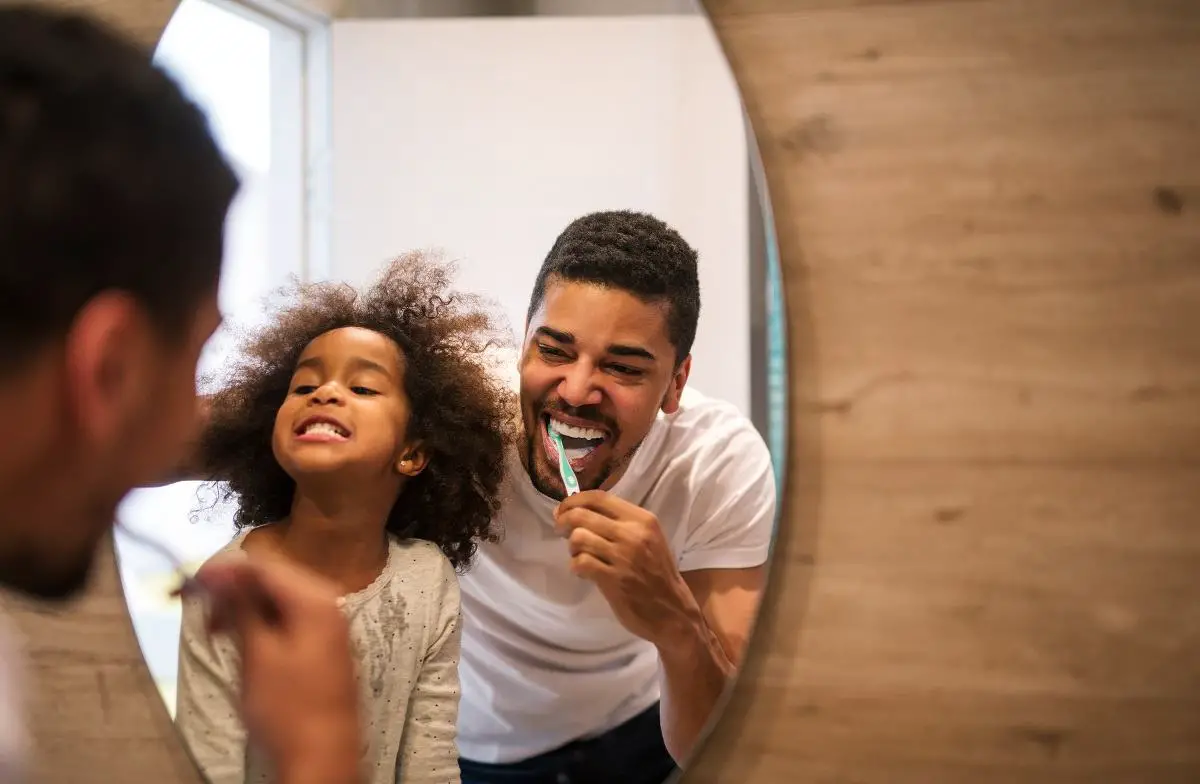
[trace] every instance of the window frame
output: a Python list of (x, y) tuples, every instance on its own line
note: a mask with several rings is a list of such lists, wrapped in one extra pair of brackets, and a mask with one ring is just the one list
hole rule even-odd
[[(280, 169), (298, 169), (276, 177), (272, 170), (267, 179), (269, 210), (267, 237), (272, 287), (288, 276), (305, 281), (328, 278), (330, 273), (331, 239), (331, 130), (332, 126), (330, 16), (285, 0), (195, 0), (267, 28), (271, 42), (271, 80), (288, 86), (271, 94), (272, 138), (272, 167), (277, 153), (286, 161)], [(172, 564), (134, 539), (123, 537), (119, 528), (114, 532), (113, 551), (133, 630), (156, 685), (172, 718), (176, 683), (165, 663), (164, 646), (178, 647), (178, 636), (168, 641), (164, 626), (180, 606), (176, 600), (165, 606), (167, 586), (162, 586), (162, 599), (158, 598), (159, 586), (142, 582), (170, 572)], [(171, 553), (189, 560), (193, 552), (178, 552), (169, 540), (174, 525), (192, 525), (188, 517), (177, 519), (174, 513), (164, 526), (166, 535), (152, 536)], [(178, 500), (169, 495), (160, 499), (146, 498), (145, 503), (174, 512)], [(165, 486), (193, 496), (197, 482), (187, 481)], [(154, 561), (150, 576), (141, 568), (125, 566), (130, 560)], [(139, 492), (155, 492), (166, 488), (144, 488), (130, 494), (135, 500)], [(282, 32), (288, 41), (286, 47), (275, 46)], [(299, 140), (294, 132), (297, 114), (300, 127)], [(294, 75), (299, 77), (299, 90), (292, 88)], [(145, 536), (144, 524), (134, 527)], [(299, 208), (299, 232), (295, 220)], [(274, 117), (286, 118), (277, 124)]]
[(302, 155), (303, 223), (305, 230), (301, 250), (300, 276), (303, 281), (327, 278), (331, 272), (332, 134), (332, 106), (331, 85), (332, 63), (331, 40), (332, 16), (300, 3), (283, 0), (199, 0), (251, 20), (288, 28), (298, 34), (301, 44), (301, 79)]

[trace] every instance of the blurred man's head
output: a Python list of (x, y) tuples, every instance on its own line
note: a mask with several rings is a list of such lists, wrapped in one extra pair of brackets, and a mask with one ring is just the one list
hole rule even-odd
[(219, 323), (217, 296), (226, 212), (238, 188), (237, 179), (212, 140), (205, 117), (151, 61), (150, 55), (88, 17), (45, 8), (0, 6), (0, 401), (9, 421), (0, 454), (0, 584), (48, 598), (70, 596), (85, 584), (97, 546), (113, 522), (116, 506), (132, 487), (154, 480), (182, 458), (196, 426), (195, 373), (200, 350)]

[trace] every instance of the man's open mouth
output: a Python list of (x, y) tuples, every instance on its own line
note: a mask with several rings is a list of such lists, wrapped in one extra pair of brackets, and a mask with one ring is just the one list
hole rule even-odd
[[(608, 437), (608, 431), (597, 426), (565, 422), (548, 413), (544, 418), (544, 425), (548, 432), (552, 431), (558, 434), (562, 441), (567, 459), (574, 466), (584, 463), (595, 450), (604, 444)], [(548, 454), (553, 461), (558, 459), (557, 449), (547, 436), (546, 441)]]

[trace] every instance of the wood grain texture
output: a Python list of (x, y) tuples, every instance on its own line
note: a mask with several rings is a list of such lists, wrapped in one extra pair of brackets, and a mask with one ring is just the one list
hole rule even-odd
[[(1189, 0), (710, 0), (706, 3), (743, 89), (768, 174), (788, 292), (792, 438), (787, 495), (772, 579), (744, 677), (684, 782), (819, 782), (825, 784), (1096, 784), (1200, 781), (1200, 488), (1200, 6)], [(109, 556), (89, 598), (61, 616), (17, 612), (30, 641), (40, 687), (35, 711), (44, 782), (196, 782), (140, 659)], [(143, 36), (163, 26), (170, 0), (94, 0), (93, 7)]]
[(753, 116), (777, 216), (791, 318), (793, 458), (779, 551), (748, 671), (685, 782), (786, 781), (900, 784), (1022, 782), (1180, 782), (1200, 780), (1200, 558), (1200, 400), (1200, 5), (1171, 1), (730, 2), (708, 4)]

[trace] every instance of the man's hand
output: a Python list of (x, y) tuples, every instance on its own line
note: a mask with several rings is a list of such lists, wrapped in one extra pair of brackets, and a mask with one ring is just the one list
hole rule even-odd
[(655, 645), (659, 653), (662, 683), (662, 730), (669, 753), (683, 767), (737, 667), (756, 611), (765, 573), (762, 566), (740, 569), (709, 569), (681, 575), (655, 515), (604, 491), (588, 491), (566, 498), (556, 510), (556, 529), (569, 540), (572, 572), (596, 583), (624, 628)]
[(229, 633), (237, 643), (241, 658), (241, 689), (243, 718), (250, 738), (272, 758), (280, 784), (352, 784), (358, 781), (361, 744), (357, 694), (348, 625), (337, 604), (338, 591), (329, 583), (296, 566), (274, 557), (221, 557), (208, 562), (195, 577), (207, 596), (212, 633)]
[(560, 503), (555, 512), (556, 530), (568, 540), (572, 572), (595, 583), (624, 627), (632, 633), (661, 647), (676, 638), (686, 638), (704, 623), (700, 607), (682, 577), (657, 519), (652, 513), (602, 490), (589, 490), (569, 497)]

